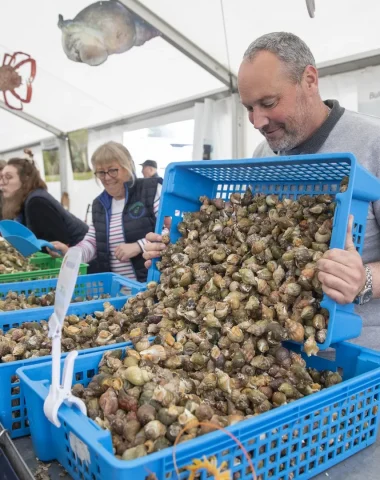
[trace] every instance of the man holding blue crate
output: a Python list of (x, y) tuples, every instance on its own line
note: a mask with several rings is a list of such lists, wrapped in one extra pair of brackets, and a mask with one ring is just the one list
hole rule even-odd
[[(272, 157), (276, 155), (292, 155), (343, 152), (352, 152), (362, 166), (376, 176), (380, 177), (380, 119), (344, 109), (336, 100), (321, 101), (318, 85), (318, 73), (313, 55), (307, 45), (298, 36), (284, 32), (275, 32), (261, 36), (250, 44), (244, 55), (238, 74), (238, 83), (241, 100), (248, 112), (249, 120), (266, 139), (255, 149), (253, 157)], [(355, 341), (364, 346), (380, 350), (380, 200), (370, 205), (368, 214), (363, 256), (359, 256), (352, 239), (352, 216), (348, 227), (345, 250), (334, 249), (327, 251), (317, 265), (319, 272), (318, 277), (326, 294), (341, 305), (357, 301), (357, 313), (363, 318), (363, 331), (361, 337)], [(150, 259), (157, 257), (165, 246), (161, 243), (161, 236), (152, 233), (147, 236), (148, 243), (145, 248), (144, 258), (150, 263)]]

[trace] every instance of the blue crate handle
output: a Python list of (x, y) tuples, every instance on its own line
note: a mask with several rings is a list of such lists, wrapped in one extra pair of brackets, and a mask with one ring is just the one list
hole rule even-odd
[(126, 287), (131, 290), (131, 295), (135, 295), (141, 291), (146, 289), (146, 283), (141, 283), (139, 282), (120, 275), (114, 275), (111, 290), (111, 296), (119, 292), (120, 288), (120, 284), (121, 286)]

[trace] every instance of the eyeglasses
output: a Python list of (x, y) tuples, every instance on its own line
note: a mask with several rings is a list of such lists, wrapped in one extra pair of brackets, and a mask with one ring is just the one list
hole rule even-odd
[(106, 171), (98, 171), (94, 172), (95, 176), (100, 179), (103, 180), (105, 179), (107, 174), (108, 174), (110, 178), (116, 178), (118, 174), (119, 169), (117, 168), (113, 168)]
[(12, 179), (12, 177), (7, 175), (1, 175), (0, 173), (0, 182), (5, 185), (7, 185), (8, 184), (10, 179)]

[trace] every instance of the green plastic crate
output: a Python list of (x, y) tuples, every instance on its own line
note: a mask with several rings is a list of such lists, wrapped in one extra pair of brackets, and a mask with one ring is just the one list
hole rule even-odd
[[(63, 259), (64, 258), (53, 258), (46, 254), (39, 253), (30, 258), (30, 263), (38, 268), (37, 270), (26, 272), (18, 272), (7, 274), (0, 274), (0, 283), (11, 283), (29, 280), (33, 280), (54, 278), (58, 277)], [(78, 275), (83, 275), (87, 274), (88, 264), (81, 264), (80, 266)]]
[(40, 252), (38, 252), (34, 254), (33, 253), (32, 258), (37, 258), (50, 256), (48, 254)]

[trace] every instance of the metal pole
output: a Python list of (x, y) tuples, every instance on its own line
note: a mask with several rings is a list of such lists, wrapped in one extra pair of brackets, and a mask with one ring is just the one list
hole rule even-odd
[(23, 111), (15, 110), (11, 109), (6, 106), (4, 102), (0, 101), (0, 107), (8, 112), (25, 120), (30, 123), (31, 123), (45, 130), (46, 130), (60, 138), (66, 138), (66, 134), (62, 131), (47, 123)]
[(163, 39), (164, 39), (208, 72), (233, 91), (235, 91), (237, 78), (224, 66), (196, 45), (137, 0), (120, 0), (125, 6), (160, 32)]
[(232, 113), (231, 118), (232, 140), (232, 148), (233, 158), (237, 159), (244, 158), (244, 123), (245, 111), (242, 105), (238, 94), (236, 93), (231, 95), (231, 111)]

